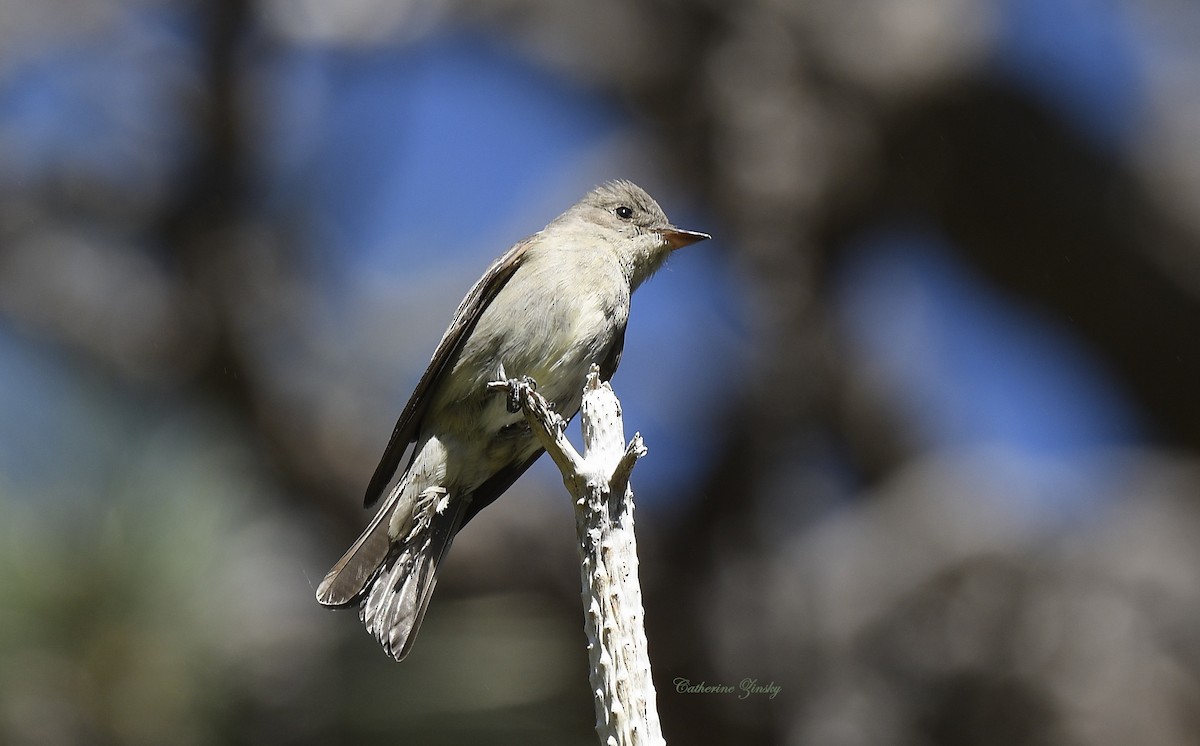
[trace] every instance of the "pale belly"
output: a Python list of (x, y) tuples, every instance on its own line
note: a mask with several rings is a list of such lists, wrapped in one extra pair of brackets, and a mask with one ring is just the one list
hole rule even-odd
[(471, 491), (506, 466), (523, 462), (540, 448), (529, 429), (523, 413), (507, 411), (507, 396), (502, 392), (487, 391), (486, 384), (492, 380), (528, 376), (537, 382), (537, 392), (553, 405), (554, 410), (565, 419), (571, 419), (578, 411), (587, 374), (593, 363), (600, 363), (609, 352), (615, 336), (607, 328), (600, 334), (587, 334), (574, 327), (566, 335), (547, 326), (540, 326), (519, 345), (500, 345), (485, 358), (472, 360), (472, 369), (488, 372), (456, 377), (471, 383), (452, 392), (439, 391), (425, 420), (430, 429), (424, 434), (436, 437), (445, 445), (447, 453), (445, 486), (452, 491)]

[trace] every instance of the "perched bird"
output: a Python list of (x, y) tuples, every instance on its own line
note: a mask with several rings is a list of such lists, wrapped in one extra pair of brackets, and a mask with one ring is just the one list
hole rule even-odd
[[(368, 527), (320, 583), (315, 597), (323, 605), (338, 607), (360, 604), (362, 622), (397, 661), (408, 655), (434, 589), (438, 568), (458, 531), (481, 510), (499, 497), (543, 453), (521, 413), (510, 410), (504, 394), (487, 390), (490, 381), (530, 377), (559, 414), (569, 420), (579, 409), (586, 372), (596, 363), (607, 381), (618, 368), (633, 291), (662, 265), (672, 251), (710, 236), (674, 227), (648, 193), (628, 181), (612, 181), (596, 188), (539, 232), (523, 240), (494, 262), (461, 302), (402, 413), (366, 491), (366, 507), (387, 495)], [(396, 473), (410, 444), (415, 444), (407, 464), (396, 481)]]

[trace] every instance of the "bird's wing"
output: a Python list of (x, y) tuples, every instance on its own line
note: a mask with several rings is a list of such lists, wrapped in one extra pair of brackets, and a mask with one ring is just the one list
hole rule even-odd
[(432, 394), (444, 371), (448, 369), (484, 311), (522, 263), (535, 235), (517, 243), (493, 263), (462, 300), (423, 374), (401, 414), (381, 459), (365, 492), (364, 507), (370, 507), (378, 500), (393, 477), (408, 446), (417, 438), (420, 423)]

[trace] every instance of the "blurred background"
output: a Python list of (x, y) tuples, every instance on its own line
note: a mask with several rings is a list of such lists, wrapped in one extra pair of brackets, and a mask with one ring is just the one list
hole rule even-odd
[[(413, 656), (399, 666), (383, 655), (351, 612), (325, 612), (312, 599), (315, 584), (367, 521), (360, 496), (398, 414), (460, 298), (494, 257), (607, 178), (631, 178), (650, 190), (677, 224), (717, 236), (680, 254), (637, 295), (616, 393), (651, 450), (634, 475), (649, 640), (665, 736), (674, 744), (1195, 744), (1200, 722), (1200, 6), (1186, 0), (797, 0), (608, 2), (508, 0), (50, 0), (0, 5), (0, 742), (14, 744), (594, 744), (571, 509), (553, 465), (541, 463), (458, 537)], [(777, 697), (679, 693), (675, 681), (775, 684)]]

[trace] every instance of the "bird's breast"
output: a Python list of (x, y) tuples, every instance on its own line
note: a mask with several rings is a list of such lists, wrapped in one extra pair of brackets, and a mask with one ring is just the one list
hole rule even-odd
[(504, 395), (487, 391), (486, 384), (494, 379), (528, 376), (537, 381), (539, 393), (554, 405), (559, 414), (569, 418), (578, 411), (585, 379), (590, 366), (608, 358), (628, 318), (630, 290), (617, 264), (604, 254), (585, 254), (569, 257), (556, 254), (537, 256), (521, 267), (482, 313), (460, 351), (448, 376), (443, 376), (425, 423), (452, 431), (459, 440), (498, 440), (492, 446), (523, 451), (524, 445), (507, 444), (524, 415), (506, 412)]

